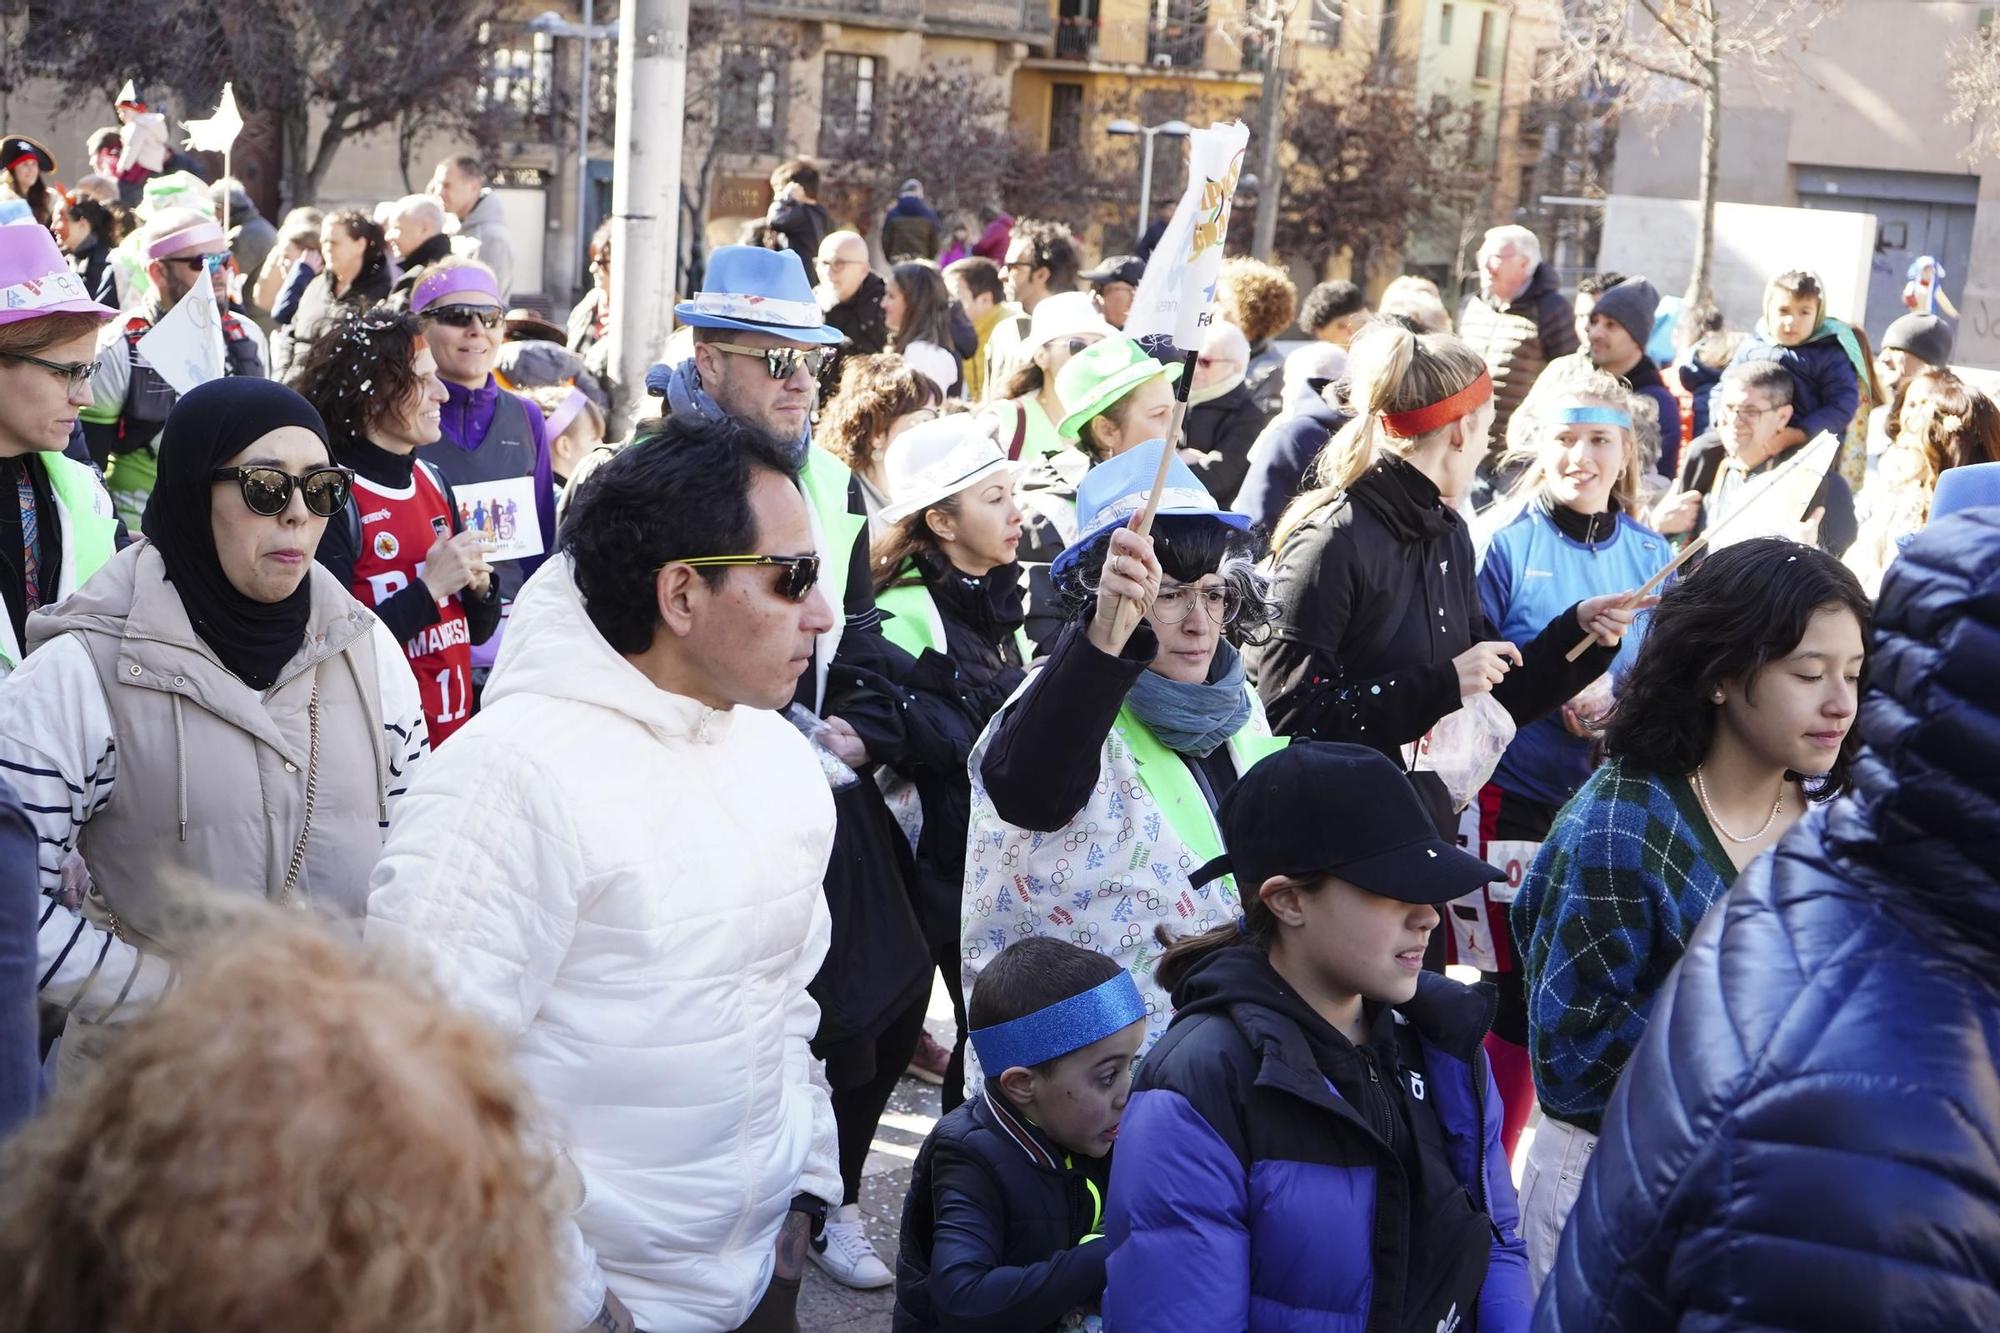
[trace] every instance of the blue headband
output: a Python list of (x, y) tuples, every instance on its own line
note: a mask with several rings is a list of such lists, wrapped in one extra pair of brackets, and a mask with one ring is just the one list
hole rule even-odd
[(1552, 416), (1557, 424), (1592, 424), (1613, 426), (1628, 430), (1632, 429), (1633, 423), (1630, 413), (1614, 408), (1590, 406), (1572, 406), (1557, 409)]
[(1093, 988), (1019, 1018), (971, 1032), (969, 1037), (987, 1078), (995, 1078), (1007, 1068), (1035, 1066), (1063, 1056), (1101, 1040), (1146, 1017), (1146, 1007), (1130, 974), (1124, 971)]

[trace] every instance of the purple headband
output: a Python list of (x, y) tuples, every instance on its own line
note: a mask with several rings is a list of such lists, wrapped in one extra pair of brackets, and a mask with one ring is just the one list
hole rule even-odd
[(444, 297), (459, 292), (478, 292), (492, 297), (497, 306), (500, 302), (497, 281), (491, 272), (482, 266), (454, 265), (433, 271), (419, 282), (413, 294), (411, 309), (413, 313), (420, 313)]

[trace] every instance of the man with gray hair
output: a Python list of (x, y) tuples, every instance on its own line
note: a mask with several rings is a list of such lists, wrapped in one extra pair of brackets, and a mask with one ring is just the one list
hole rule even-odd
[(390, 248), (401, 268), (401, 275), (393, 286), (390, 300), (401, 306), (407, 306), (409, 295), (431, 266), (451, 253), (450, 237), (445, 233), (446, 221), (443, 207), (430, 195), (414, 194), (403, 197), (393, 205), (387, 232)]
[(437, 166), (427, 191), (455, 220), (453, 252), (483, 263), (496, 277), (504, 306), (511, 292), (511, 236), (500, 200), (486, 187), (484, 169), (477, 158), (467, 155), (445, 158)]
[[(1648, 524), (1665, 535), (1694, 535), (1728, 515), (1749, 480), (1780, 467), (1807, 444), (1781, 448), (1778, 437), (1793, 419), (1795, 387), (1791, 374), (1774, 361), (1747, 361), (1729, 365), (1712, 396), (1712, 430), (1690, 442), (1674, 489), (1655, 506)], [(1849, 485), (1835, 469), (1826, 476), (1807, 508), (1797, 537), (1840, 558), (1859, 533), (1854, 496)]]
[(1489, 473), (1504, 449), (1509, 419), (1549, 360), (1578, 351), (1579, 345), (1570, 304), (1562, 295), (1554, 271), (1542, 262), (1539, 243), (1534, 233), (1516, 224), (1489, 229), (1479, 250), (1482, 291), (1468, 298), (1459, 319), (1458, 335), (1483, 355), (1493, 380), (1496, 415), (1488, 458), (1481, 470)]

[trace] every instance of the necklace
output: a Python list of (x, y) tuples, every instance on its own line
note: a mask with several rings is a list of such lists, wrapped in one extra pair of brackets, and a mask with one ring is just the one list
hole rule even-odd
[(1730, 831), (1722, 822), (1714, 810), (1707, 794), (1701, 766), (1697, 766), (1695, 777), (1697, 793), (1704, 812), (1714, 828), (1726, 838), (1738, 844), (1752, 843), (1763, 837), (1770, 829), (1781, 811), (1783, 795), (1782, 789), (1765, 824), (1753, 834), (1746, 836), (1739, 836)]

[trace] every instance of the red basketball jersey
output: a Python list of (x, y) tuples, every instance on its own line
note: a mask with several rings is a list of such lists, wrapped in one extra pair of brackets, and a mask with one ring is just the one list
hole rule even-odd
[[(353, 488), (361, 520), (361, 542), (354, 569), (352, 594), (366, 605), (376, 606), (422, 577), (424, 557), (439, 537), (451, 533), (451, 514), (442, 488), (423, 465), (416, 466), (411, 486), (400, 490), (381, 488), (357, 476)], [(467, 721), (471, 710), (471, 646), (467, 622), (459, 597), (453, 594), (440, 605), (440, 619), (403, 645), (421, 691), (432, 746), (437, 746)]]

